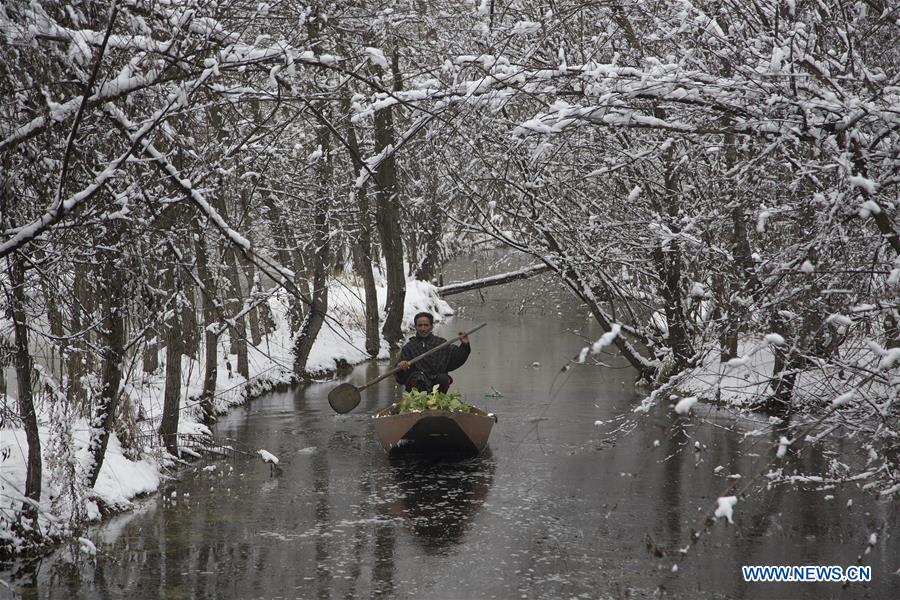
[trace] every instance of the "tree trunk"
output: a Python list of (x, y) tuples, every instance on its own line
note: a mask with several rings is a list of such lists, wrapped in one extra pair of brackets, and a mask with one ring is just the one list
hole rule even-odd
[(181, 307), (181, 317), (184, 340), (183, 344), (184, 348), (184, 354), (193, 357), (199, 353), (200, 338), (198, 331), (196, 300), (196, 294), (197, 292), (195, 283), (191, 276), (184, 271), (184, 265), (179, 271), (179, 275), (182, 280), (183, 297), (184, 301)]
[[(754, 268), (744, 213), (743, 204), (732, 188), (728, 198), (731, 209), (732, 238), (731, 242), (732, 262), (727, 285), (723, 286), (727, 296), (724, 300), (728, 307), (720, 339), (720, 360), (724, 362), (737, 356), (739, 337), (747, 317), (747, 311), (741, 301), (741, 297), (749, 293), (756, 294), (760, 284)], [(729, 172), (737, 163), (737, 137), (732, 133), (726, 133), (724, 137), (725, 147), (726, 168)], [(730, 118), (725, 125), (731, 126)]]
[[(785, 418), (789, 416), (791, 411), (793, 393), (796, 381), (798, 360), (790, 344), (773, 346), (774, 361), (771, 385), (772, 393), (766, 400), (762, 408), (769, 414)], [(780, 335), (786, 340), (790, 339), (787, 325), (782, 317), (775, 311), (771, 319), (771, 330)]]
[(215, 280), (209, 272), (207, 246), (204, 232), (200, 226), (198, 220), (194, 219), (193, 223), (194, 229), (195, 249), (198, 277), (204, 289), (200, 290), (202, 298), (204, 334), (204, 377), (203, 390), (201, 396), (201, 407), (204, 417), (204, 422), (209, 423), (213, 420), (215, 414), (213, 399), (216, 390), (217, 372), (217, 348), (218, 336), (208, 328), (217, 321), (216, 292)]
[[(374, 178), (376, 186), (376, 223), (386, 263), (387, 287), (386, 316), (382, 329), (382, 333), (392, 347), (397, 348), (403, 336), (402, 329), (402, 321), (405, 299), (405, 275), (403, 261), (404, 254), (400, 221), (400, 211), (394, 157), (392, 155), (382, 161)], [(375, 112), (374, 123), (375, 153), (380, 153), (394, 144), (394, 131), (391, 107)]]
[(142, 368), (145, 373), (155, 373), (159, 367), (159, 352), (158, 333), (156, 327), (152, 325), (146, 329), (144, 336), (145, 344), (142, 356)]
[[(50, 327), (50, 331), (53, 336), (61, 339), (64, 335), (64, 328), (63, 317), (59, 307), (58, 299), (60, 292), (56, 290), (50, 289), (47, 280), (42, 278), (41, 282), (42, 286), (43, 295), (47, 304), (47, 314)], [(51, 342), (50, 370), (51, 375), (63, 381), (65, 369), (66, 342), (62, 340)], [(56, 354), (57, 350), (59, 351), (58, 363)]]
[[(159, 433), (169, 453), (178, 456), (177, 432), (180, 414), (181, 386), (183, 342), (181, 316), (181, 312), (177, 306), (166, 326), (166, 363), (165, 370), (166, 374), (163, 413), (159, 429)], [(180, 283), (180, 277), (172, 271), (178, 267), (173, 263), (166, 272), (166, 289), (173, 292)]]
[[(144, 348), (142, 354), (142, 368), (144, 373), (155, 373), (159, 368), (159, 332), (156, 326), (156, 318), (153, 318), (153, 322), (146, 329), (144, 335)], [(160, 302), (151, 290), (158, 287), (158, 274), (154, 265), (147, 269), (146, 275), (148, 287), (152, 289), (146, 292), (145, 303), (150, 313), (153, 314)], [(144, 250), (148, 255), (153, 251), (145, 245)]]
[(22, 508), (22, 517), (29, 521), (28, 526), (37, 531), (37, 504), (41, 499), (42, 476), (41, 447), (32, 389), (33, 385), (32, 379), (33, 361), (29, 351), (28, 329), (26, 325), (27, 317), (25, 310), (26, 297), (25, 290), (25, 272), (20, 255), (14, 252), (7, 256), (11, 296), (7, 300), (13, 322), (15, 337), (15, 360), (19, 413), (23, 421), (28, 447), (27, 468), (24, 495), (34, 503), (24, 502)]
[[(663, 280), (662, 294), (667, 322), (668, 336), (667, 341), (673, 355), (674, 373), (682, 372), (689, 364), (693, 354), (689, 337), (689, 330), (686, 320), (681, 287), (682, 259), (681, 244), (678, 239), (672, 238), (665, 247), (657, 247), (657, 263), (661, 271), (660, 275)], [(675, 233), (679, 233), (680, 205), (681, 192), (678, 187), (675, 160), (675, 142), (671, 144), (663, 153), (665, 198), (663, 199), (668, 228)], [(658, 118), (665, 118), (665, 112), (658, 108), (654, 113)]]
[[(255, 266), (241, 253), (237, 253), (244, 274), (247, 281), (248, 297), (244, 304), (255, 302), (259, 294), (258, 285), (255, 275)], [(247, 323), (251, 342), (254, 346), (258, 346), (261, 342), (260, 323), (258, 308), (253, 307), (247, 315)]]
[(312, 302), (295, 341), (294, 348), (294, 372), (299, 377), (306, 375), (306, 366), (310, 352), (327, 314), (328, 298), (328, 277), (330, 257), (329, 211), (330, 205), (328, 194), (331, 175), (330, 166), (331, 160), (329, 144), (330, 138), (330, 131), (323, 127), (318, 136), (324, 154), (323, 163), (319, 170), (319, 175), (322, 181), (321, 194), (315, 205), (313, 244), (315, 248)]
[[(67, 370), (68, 386), (66, 392), (67, 400), (74, 406), (79, 407), (78, 413), (81, 413), (86, 402), (86, 395), (82, 380), (86, 372), (86, 368), (83, 358), (83, 349), (86, 345), (79, 339), (73, 339), (69, 346), (67, 356)], [(86, 283), (87, 275), (84, 268), (81, 264), (76, 264), (74, 270), (73, 298), (70, 322), (70, 330), (74, 334), (80, 333), (82, 328), (83, 305), (82, 300), (83, 295), (82, 291)]]
[[(231, 288), (229, 296), (229, 317), (232, 318), (243, 309), (244, 299), (243, 289), (240, 279), (240, 265), (236, 250), (230, 249), (226, 254), (228, 276)], [(243, 316), (235, 319), (235, 325), (230, 329), (231, 341), (231, 353), (237, 354), (237, 370), (244, 378), (249, 378), (246, 320)]]
[(94, 487), (102, 466), (109, 438), (115, 419), (121, 384), (125, 341), (124, 292), (123, 271), (112, 267), (112, 259), (103, 262), (109, 267), (105, 270), (108, 274), (101, 284), (104, 319), (105, 343), (103, 355), (102, 387), (99, 401), (94, 410), (91, 422), (91, 437), (88, 449), (90, 458), (85, 476), (88, 487)]
[(437, 270), (441, 260), (441, 249), (440, 242), (443, 231), (443, 221), (440, 213), (435, 206), (434, 212), (430, 214), (426, 227), (421, 238), (421, 247), (422, 257), (415, 274), (416, 279), (430, 282), (434, 280), (437, 274)]
[[(286, 219), (276, 200), (270, 196), (264, 196), (263, 201), (268, 211), (269, 220), (272, 226), (279, 247), (278, 252), (279, 259), (282, 265), (294, 271), (294, 282), (299, 288), (301, 284), (300, 279), (303, 267), (300, 252), (296, 247), (296, 243), (288, 228)], [(289, 298), (288, 315), (289, 326), (292, 333), (298, 332), (303, 321), (304, 315), (304, 303), (291, 294)]]
[(420, 176), (427, 181), (424, 222), (422, 228), (417, 231), (419, 251), (421, 259), (415, 262), (415, 279), (432, 282), (437, 275), (441, 259), (441, 240), (443, 235), (444, 221), (444, 215), (438, 204), (440, 196), (439, 185), (434, 170), (430, 170)]
[(380, 338), (378, 330), (379, 315), (378, 308), (377, 290), (372, 270), (371, 255), (361, 241), (353, 245), (353, 254), (355, 265), (355, 269), (362, 279), (364, 288), (365, 313), (364, 318), (366, 336), (365, 347), (370, 357), (376, 357), (380, 350)]
[[(365, 314), (364, 318), (366, 335), (365, 349), (371, 357), (376, 357), (380, 349), (380, 338), (378, 330), (379, 315), (376, 285), (372, 268), (373, 263), (371, 238), (372, 229), (367, 191), (365, 187), (359, 189), (356, 196), (358, 213), (358, 231), (357, 240), (352, 249), (356, 271), (363, 281), (365, 306)], [(353, 124), (349, 118), (351, 111), (350, 98), (345, 98), (343, 102), (343, 109), (347, 119), (347, 140), (355, 170), (358, 174), (363, 168), (360, 151)]]

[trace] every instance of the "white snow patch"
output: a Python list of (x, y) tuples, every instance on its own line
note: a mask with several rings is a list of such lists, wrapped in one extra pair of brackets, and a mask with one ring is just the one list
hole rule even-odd
[(280, 460), (273, 454), (264, 449), (259, 449), (257, 452), (265, 463), (278, 464)]
[(389, 70), (389, 64), (382, 50), (372, 47), (366, 47), (364, 50), (365, 54), (369, 61), (385, 70)]
[(635, 201), (639, 196), (642, 190), (641, 186), (637, 185), (628, 193), (628, 201), (631, 202)]
[(733, 524), (733, 509), (737, 502), (737, 496), (727, 496), (725, 497), (719, 497), (717, 500), (718, 506), (714, 514), (715, 518), (724, 517), (728, 520), (728, 522)]
[(90, 539), (83, 537), (79, 537), (78, 540), (82, 551), (90, 555), (96, 555), (97, 549), (94, 543)]
[(771, 211), (764, 210), (759, 213), (756, 229), (757, 233), (764, 233), (765, 231), (768, 220), (772, 215)]
[(842, 394), (835, 398), (832, 402), (832, 406), (836, 406), (835, 407), (844, 405), (848, 403), (853, 399), (855, 395), (855, 391), (851, 390)]
[(900, 348), (892, 348), (887, 350), (878, 365), (879, 369), (886, 370), (893, 368), (896, 364), (900, 363)]
[(689, 413), (693, 406), (698, 401), (698, 397), (693, 396), (683, 398), (675, 405), (674, 409), (677, 414), (685, 415)]
[(848, 317), (842, 314), (835, 313), (826, 318), (826, 322), (836, 325), (841, 326), (848, 327), (852, 325), (853, 321)]
[(771, 333), (764, 336), (764, 340), (769, 343), (776, 346), (782, 346), (786, 343), (784, 337), (776, 333)]
[(516, 35), (523, 36), (533, 34), (539, 32), (541, 29), (541, 23), (532, 21), (517, 21), (511, 31), (511, 35)]
[[(619, 334), (621, 330), (621, 326), (614, 323), (609, 331), (605, 333), (595, 342), (590, 347), (590, 353), (595, 355), (600, 353), (605, 347), (611, 345)], [(579, 357), (583, 363), (583, 357), (586, 357), (586, 348), (583, 348), (579, 356)]]
[(786, 436), (781, 436), (779, 441), (779, 445), (778, 449), (776, 453), (777, 458), (781, 459), (785, 456), (787, 449), (791, 443)]
[(861, 218), (867, 218), (873, 215), (877, 215), (881, 213), (881, 208), (875, 201), (871, 200), (867, 200), (861, 204), (859, 210), (858, 208), (858, 213)]
[(863, 190), (867, 194), (874, 194), (876, 190), (876, 183), (870, 179), (859, 175), (849, 176), (850, 185), (854, 187)]

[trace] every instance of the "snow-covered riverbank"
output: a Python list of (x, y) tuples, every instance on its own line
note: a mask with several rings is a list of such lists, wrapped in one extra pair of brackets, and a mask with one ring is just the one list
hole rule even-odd
[[(165, 350), (160, 353), (160, 368), (154, 373), (142, 373), (139, 366), (125, 372), (129, 374), (123, 386), (123, 409), (131, 412), (135, 426), (112, 433), (96, 485), (89, 490), (70, 484), (87, 460), (88, 421), (80, 415), (61, 414), (63, 402), (53, 402), (51, 393), (37, 398), (43, 465), (43, 488), (38, 526), (46, 536), (62, 538), (73, 535), (72, 522), (97, 521), (105, 511), (127, 510), (135, 497), (155, 492), (168, 472), (179, 463), (152, 442), (162, 413), (165, 383)], [(216, 408), (222, 411), (260, 395), (278, 385), (293, 383), (292, 337), (288, 323), (286, 297), (275, 295), (269, 302), (276, 327), (256, 346), (249, 345), (249, 378), (245, 379), (235, 370), (236, 356), (226, 354), (229, 345), (226, 333), (222, 335), (217, 385)], [(327, 377), (341, 365), (358, 364), (368, 359), (364, 346), (362, 290), (342, 281), (334, 281), (329, 291), (330, 317), (317, 338), (307, 363), (307, 371)], [(22, 506), (28, 448), (23, 428), (6, 426), (0, 433), (0, 543), (23, 549), (23, 541), (10, 529), (16, 512)], [(209, 434), (209, 429), (199, 421), (199, 412), (194, 410), (203, 385), (203, 366), (197, 359), (182, 356), (181, 410), (178, 430), (180, 434)], [(424, 310), (432, 312), (438, 321), (453, 314), (451, 307), (435, 293), (435, 287), (422, 281), (408, 280), (404, 312), (404, 328), (411, 329), (414, 313)], [(383, 341), (379, 359), (388, 358), (388, 345)], [(386, 289), (379, 287), (379, 302), (383, 305)], [(15, 407), (15, 399), (8, 396), (5, 401), (10, 409)], [(52, 387), (52, 382), (42, 369), (42, 379)]]

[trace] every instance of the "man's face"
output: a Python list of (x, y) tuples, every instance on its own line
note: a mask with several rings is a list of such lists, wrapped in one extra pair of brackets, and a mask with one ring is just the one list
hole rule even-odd
[(421, 337), (426, 337), (430, 334), (433, 327), (432, 321), (426, 317), (419, 317), (416, 321), (416, 328), (417, 334)]

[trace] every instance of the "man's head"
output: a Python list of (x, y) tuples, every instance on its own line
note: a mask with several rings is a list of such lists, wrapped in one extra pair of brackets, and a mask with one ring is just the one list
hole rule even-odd
[(414, 319), (417, 335), (421, 337), (427, 337), (431, 332), (433, 328), (433, 314), (426, 312), (421, 312), (415, 315)]

